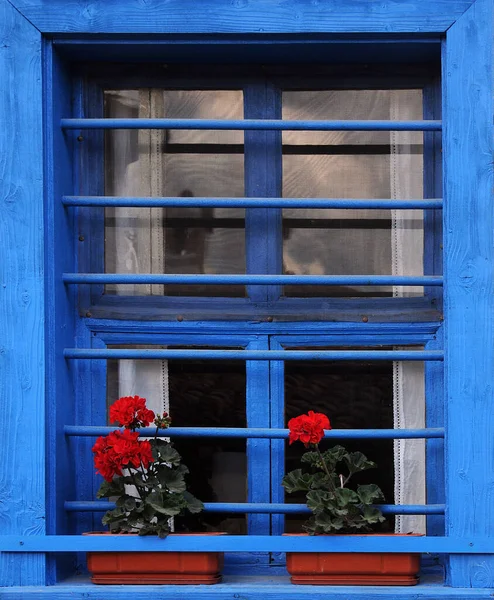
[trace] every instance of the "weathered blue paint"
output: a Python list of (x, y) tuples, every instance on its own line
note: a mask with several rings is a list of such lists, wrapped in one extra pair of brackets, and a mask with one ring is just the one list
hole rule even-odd
[(0, 536), (0, 551), (17, 553), (42, 552), (97, 551), (157, 551), (161, 552), (178, 551), (198, 552), (203, 551), (246, 552), (285, 552), (289, 551), (304, 552), (362, 552), (366, 553), (379, 552), (395, 552), (399, 553), (414, 552), (447, 552), (451, 554), (480, 555), (492, 553), (492, 540), (488, 537), (474, 538), (404, 536), (385, 535), (381, 536), (347, 536), (343, 535), (327, 536), (248, 536), (236, 535), (214, 536), (189, 535), (185, 536), (178, 534), (162, 540), (154, 536), (82, 536), (78, 535), (26, 536), (4, 535)]
[[(263, 428), (258, 427), (252, 428), (231, 428), (221, 427), (217, 428), (183, 427), (169, 427), (171, 428), (158, 430), (159, 435), (165, 437), (203, 437), (259, 439), (288, 439), (289, 429)], [(444, 438), (445, 434), (443, 427), (433, 429), (378, 429), (374, 430), (358, 429), (333, 429), (325, 432), (324, 437), (330, 439), (439, 439)], [(106, 435), (115, 429), (114, 427), (73, 425), (68, 425), (63, 429), (66, 436), (96, 437), (102, 435)], [(156, 434), (156, 428), (149, 427), (139, 429), (139, 435), (146, 437)]]
[[(266, 399), (269, 395), (269, 364), (265, 361), (246, 361), (246, 419), (248, 428), (260, 428), (269, 427), (270, 420), (269, 415), (269, 405)], [(270, 501), (270, 483), (269, 470), (265, 467), (269, 454), (270, 440), (265, 438), (247, 438), (247, 487), (248, 501), (265, 503)], [(270, 520), (267, 514), (250, 514), (248, 518), (248, 533), (256, 535), (270, 535)], [(247, 349), (253, 351), (266, 349), (268, 340), (262, 338), (249, 343)], [(267, 562), (269, 557), (265, 555), (258, 559), (263, 562)]]
[(279, 303), (263, 304), (253, 304), (245, 298), (208, 298), (186, 297), (176, 298), (152, 296), (139, 298), (137, 303), (135, 297), (119, 297), (104, 295), (95, 306), (90, 307), (90, 315), (96, 319), (114, 320), (116, 322), (141, 320), (142, 325), (146, 328), (146, 321), (153, 321), (156, 326), (165, 320), (171, 327), (179, 315), (183, 318), (179, 322), (179, 326), (187, 327), (188, 322), (201, 322), (206, 330), (217, 322), (225, 322), (226, 314), (237, 322), (237, 327), (264, 328), (270, 328), (274, 332), (290, 323), (295, 327), (301, 321), (307, 324), (307, 330), (315, 330), (319, 327), (322, 332), (328, 325), (336, 323), (344, 324), (351, 330), (356, 323), (379, 323), (385, 327), (386, 323), (399, 323), (403, 326), (404, 336), (408, 328), (420, 323), (436, 322), (436, 329), (440, 324), (442, 315), (428, 297), (401, 298), (282, 298)]
[(107, 207), (209, 207), (232, 208), (319, 208), (350, 209), (442, 209), (443, 204), (441, 199), (414, 200), (374, 199), (316, 198), (268, 198), (262, 197), (234, 198), (196, 197), (192, 198), (176, 197), (121, 197), (99, 196), (63, 196), (62, 201), (65, 206)]
[(336, 600), (391, 600), (418, 597), (422, 600), (492, 600), (491, 590), (471, 589), (467, 588), (457, 589), (442, 586), (437, 575), (423, 576), (419, 588), (375, 586), (337, 586), (333, 587), (321, 586), (302, 586), (292, 585), (287, 576), (276, 576), (259, 573), (259, 577), (246, 578), (238, 575), (225, 576), (222, 584), (217, 585), (212, 588), (208, 586), (191, 586), (133, 585), (129, 586), (109, 585), (99, 586), (89, 583), (88, 579), (80, 577), (50, 588), (7, 588), (2, 595), (2, 600), (24, 600), (27, 594), (37, 600), (48, 598), (52, 600), (125, 600), (130, 597), (134, 600), (147, 600), (151, 597), (169, 600), (188, 600), (192, 597), (196, 600), (229, 600), (237, 598), (250, 600), (254, 598), (270, 600), (325, 600), (329, 598)]
[(493, 390), (494, 386), (494, 289), (493, 136), (492, 127), (494, 110), (493, 93), (494, 86), (493, 55), (493, 4), (491, 0), (478, 0), (447, 32), (443, 53), (443, 117), (445, 121), (443, 153), (444, 161), (444, 245), (444, 271), (446, 283), (444, 300), (445, 332), (446, 443), (445, 448), (446, 482), (446, 536), (489, 536), (490, 548), (484, 556), (473, 559), (463, 556), (450, 558), (447, 579), (453, 587), (494, 587), (494, 504), (493, 500), (494, 480)]
[[(303, 514), (311, 512), (305, 504), (261, 503), (227, 503), (218, 502), (214, 503), (204, 503), (204, 512), (221, 513), (228, 512), (234, 514)], [(415, 514), (438, 515), (444, 514), (445, 505), (379, 505), (379, 508), (383, 514), (395, 514), (406, 515)], [(65, 501), (64, 506), (68, 512), (104, 512), (115, 507), (115, 503), (103, 501)]]
[[(0, 503), (2, 530), (7, 534), (43, 535), (46, 530), (44, 425), (45, 421), (45, 369), (46, 363), (44, 321), (45, 316), (44, 277), (43, 153), (41, 61), (42, 45), (41, 35), (8, 2), (0, 2), (0, 119), (1, 125), (0, 146), (0, 296), (0, 406), (0, 453), (2, 460)], [(3, 585), (43, 585), (46, 581), (44, 554), (24, 555), (14, 561), (8, 556), (0, 554), (0, 580)], [(24, 425), (31, 422), (32, 431)]]
[[(245, 196), (281, 197), (282, 168), (281, 145), (281, 131), (249, 130), (244, 132)], [(245, 211), (246, 273), (281, 274), (283, 265), (282, 250), (282, 211), (263, 208), (258, 208)], [(281, 94), (273, 85), (263, 80), (244, 86), (244, 118), (260, 121), (267, 119), (276, 119), (281, 117)], [(274, 301), (280, 297), (282, 289), (280, 285), (267, 287), (249, 286), (246, 291), (250, 300), (256, 302)]]
[[(492, 532), (489, 528), (494, 519), (491, 494), (494, 453), (493, 449), (491, 396), (493, 387), (492, 257), (492, 1), (488, 0), (467, 1), (449, 0), (373, 3), (362, 0), (319, 3), (302, 0), (245, 2), (177, 0), (149, 3), (132, 0), (102, 0), (75, 2), (64, 0), (12, 0), (21, 13), (17, 14), (6, 0), (0, 1), (0, 23), (2, 28), (1, 67), (3, 81), (16, 81), (0, 95), (0, 115), (7, 128), (8, 152), (0, 152), (1, 159), (19, 155), (20, 160), (8, 164), (4, 198), (29, 198), (29, 206), (10, 228), (11, 201), (0, 222), (8, 225), (3, 239), (16, 241), (2, 247), (8, 276), (3, 314), (8, 316), (2, 342), (19, 367), (14, 378), (10, 369), (0, 371), (11, 377), (0, 388), (7, 399), (9, 423), (4, 440), (10, 457), (16, 440), (32, 455), (23, 473), (33, 473), (26, 486), (16, 480), (16, 496), (6, 496), (15, 518), (14, 545), (22, 556), (2, 555), (0, 565), (8, 584), (19, 582), (44, 583), (43, 558), (36, 555), (50, 546), (57, 551), (82, 549), (85, 538), (63, 539), (56, 536), (15, 536), (36, 531), (36, 520), (25, 524), (26, 507), (44, 507), (41, 439), (34, 438), (31, 429), (12, 429), (11, 420), (37, 419), (35, 430), (41, 432), (44, 394), (42, 377), (45, 360), (50, 370), (47, 385), (49, 474), (48, 532), (68, 529), (63, 510), (65, 451), (61, 425), (75, 421), (70, 401), (74, 396), (68, 370), (77, 382), (85, 384), (93, 366), (101, 376), (102, 356), (86, 364), (63, 361), (62, 348), (73, 346), (74, 291), (62, 285), (60, 276), (76, 252), (72, 216), (63, 216), (53, 204), (62, 196), (82, 192), (67, 185), (71, 166), (66, 147), (75, 136), (60, 137), (59, 121), (70, 113), (67, 101), (68, 79), (45, 69), (47, 164), (48, 181), (45, 190), (49, 228), (47, 287), (52, 308), (46, 312), (49, 335), (46, 353), (42, 350), (43, 289), (41, 279), (42, 236), (41, 197), (41, 73), (38, 63), (42, 38), (28, 21), (44, 33), (178, 33), (301, 34), (355, 32), (391, 33), (446, 32), (444, 79), (445, 85), (444, 110), (446, 293), (447, 502), (446, 537), (395, 540), (402, 549), (408, 542), (431, 552), (452, 552), (448, 581), (461, 589), (436, 588), (418, 592), (423, 597), (487, 597), (489, 590), (464, 590), (471, 586), (493, 586)], [(160, 588), (99, 590), (74, 584), (65, 589), (29, 588), (29, 596), (120, 598), (132, 592), (134, 596), (164, 593)], [(271, 592), (268, 586), (237, 586), (214, 589), (215, 597), (303, 597), (309, 591), (283, 587)], [(242, 551), (284, 551), (289, 545), (288, 538), (236, 538), (220, 540)], [(415, 595), (417, 590), (310, 590), (311, 597), (358, 597), (379, 598)], [(20, 365), (36, 365), (37, 385), (13, 387), (13, 383), (25, 381)], [(346, 312), (353, 321), (367, 314), (373, 302), (361, 301), (357, 312)], [(431, 364), (429, 390), (437, 392), (439, 361)], [(21, 90), (35, 96), (36, 102), (9, 102)], [(333, 543), (352, 550), (353, 540), (338, 537)], [(192, 590), (171, 590), (166, 597), (188, 597)], [(18, 281), (17, 291), (26, 293), (19, 302), (8, 291)], [(26, 596), (25, 590), (14, 588), (4, 598)], [(323, 540), (303, 539), (310, 551)], [(132, 323), (128, 330), (135, 333), (149, 324)], [(348, 324), (355, 340), (367, 335)], [(193, 597), (211, 596), (211, 591), (196, 590)], [(290, 325), (256, 323), (256, 327), (286, 327)], [(83, 423), (100, 417), (81, 413)], [(402, 306), (415, 307), (426, 305), (408, 301)], [(409, 339), (418, 335), (403, 325)], [(301, 305), (286, 303), (295, 314)], [(86, 345), (89, 330), (78, 339)], [(378, 334), (366, 336), (375, 345)], [(425, 272), (436, 275), (438, 262), (435, 267)], [(50, 43), (45, 44), (46, 55), (50, 56)], [(91, 347), (102, 349), (101, 339)], [(146, 316), (160, 318), (159, 311)], [(57, 129), (50, 127), (56, 116)], [(55, 252), (60, 244), (65, 252)]]
[(220, 120), (210, 119), (154, 119), (142, 118), (138, 119), (112, 118), (104, 119), (61, 119), (61, 127), (68, 130), (106, 129), (121, 129), (212, 130), (276, 131), (440, 131), (442, 127), (441, 121), (387, 121), (367, 120), (329, 121), (308, 120), (304, 121), (267, 119)]
[(374, 33), (389, 34), (406, 32), (412, 34), (445, 32), (471, 4), (473, 0), (415, 0), (411, 2), (392, 0), (383, 4), (371, 4), (366, 0), (332, 0), (317, 4), (303, 0), (259, 0), (253, 4), (241, 2), (233, 3), (229, 0), (206, 0), (199, 5), (193, 0), (158, 0), (150, 12), (149, 5), (142, 5), (131, 0), (94, 0), (90, 2), (74, 3), (63, 0), (14, 0), (13, 4), (43, 33), (90, 34), (146, 33), (151, 34), (256, 34), (283, 33), (287, 34), (316, 33)]

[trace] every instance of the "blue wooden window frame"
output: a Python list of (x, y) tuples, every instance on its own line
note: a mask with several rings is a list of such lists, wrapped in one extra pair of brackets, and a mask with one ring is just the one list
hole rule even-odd
[[(493, 228), (492, 199), (493, 33), (491, 0), (419, 0), (375, 5), (353, 2), (313, 3), (297, 0), (286, 3), (203, 2), (199, 6), (191, 0), (173, 0), (155, 5), (152, 20), (146, 12), (148, 5), (127, 0), (81, 4), (59, 0), (1, 0), (0, 16), (3, 38), (1, 69), (5, 81), (16, 81), (0, 98), (0, 111), (5, 128), (0, 151), (8, 170), (0, 185), (9, 210), (2, 212), (2, 260), (4, 271), (2, 286), (2, 341), (7, 368), (1, 372), (7, 430), (16, 434), (1, 437), (2, 455), (11, 457), (5, 503), (11, 515), (0, 539), (0, 570), (9, 589), (1, 593), (8, 599), (31, 593), (23, 585), (42, 586), (54, 581), (50, 553), (61, 555), (58, 570), (63, 573), (65, 551), (112, 548), (113, 539), (97, 541), (57, 534), (68, 529), (62, 499), (70, 496), (70, 486), (62, 477), (73, 468), (64, 452), (55, 453), (65, 425), (74, 421), (73, 392), (73, 384), (63, 353), (79, 332), (82, 341), (93, 334), (74, 313), (76, 298), (72, 286), (63, 285), (62, 272), (75, 272), (74, 252), (59, 251), (74, 248), (74, 221), (57, 201), (73, 187), (71, 138), (62, 133), (59, 120), (70, 113), (70, 76), (62, 52), (65, 45), (74, 59), (83, 52), (110, 56), (120, 42), (131, 53), (149, 52), (149, 46), (175, 45), (180, 37), (222, 36), (248, 47), (267, 41), (264, 49), (282, 42), (287, 46), (323, 38), (354, 43), (358, 33), (374, 48), (396, 38), (419, 41), (427, 35), (442, 39), (443, 87), (443, 123), (445, 287), (444, 322), (446, 425), (446, 535), (418, 540), (383, 540), (380, 549), (434, 551), (448, 554), (447, 575), (451, 590), (433, 587), (422, 592), (425, 597), (488, 597), (493, 581), (492, 527), (494, 506), (490, 500), (494, 467), (494, 437), (492, 433), (493, 346)], [(329, 544), (325, 539), (298, 540), (298, 550), (351, 550), (355, 541), (340, 535)], [(293, 542), (286, 538), (245, 538), (244, 551), (285, 551)], [(289, 590), (233, 586), (224, 592), (272, 597)], [(330, 590), (332, 597), (365, 596), (379, 598), (377, 590)], [(208, 542), (211, 548), (235, 549), (235, 536)], [(190, 539), (170, 542), (168, 550), (200, 543)], [(364, 538), (358, 541), (361, 552), (375, 550)], [(67, 592), (55, 585), (50, 594), (61, 599)], [(105, 589), (104, 598), (121, 598), (119, 591)], [(139, 547), (153, 548), (157, 540), (140, 540)], [(76, 593), (93, 595), (93, 589), (81, 585)], [(45, 411), (51, 417), (45, 441)], [(135, 593), (136, 599), (150, 594), (148, 589)], [(125, 540), (126, 549), (137, 542)], [(406, 589), (398, 595), (414, 594)]]

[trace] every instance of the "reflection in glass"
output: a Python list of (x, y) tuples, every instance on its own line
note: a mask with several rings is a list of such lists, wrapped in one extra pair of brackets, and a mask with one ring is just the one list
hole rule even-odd
[[(422, 132), (348, 131), (312, 132), (284, 131), (283, 136), (283, 197), (338, 198), (388, 198), (419, 199), (423, 197)], [(338, 275), (367, 274), (383, 275), (390, 274), (422, 275), (422, 211), (295, 209), (283, 209), (283, 272), (290, 274)], [(420, 90), (340, 90), (336, 91), (283, 91), (283, 118), (290, 120), (349, 120), (360, 119), (383, 120), (418, 120), (422, 118), (422, 94)], [(293, 286), (285, 288), (285, 296), (392, 296), (393, 288)], [(422, 288), (407, 289), (405, 295), (422, 295)]]
[[(105, 190), (107, 195), (123, 196), (184, 197), (244, 197), (243, 131), (151, 130), (112, 130), (106, 134), (105, 167)], [(105, 263), (107, 272), (128, 273), (206, 274), (245, 273), (244, 209), (170, 207), (166, 208), (108, 208), (105, 212)], [(140, 118), (196, 118), (241, 119), (243, 115), (243, 93), (237, 90), (223, 91), (143, 89), (105, 92), (105, 116)], [(153, 285), (147, 286), (119, 285), (106, 287), (106, 292), (130, 295), (196, 295), (245, 296), (244, 286), (171, 286)]]

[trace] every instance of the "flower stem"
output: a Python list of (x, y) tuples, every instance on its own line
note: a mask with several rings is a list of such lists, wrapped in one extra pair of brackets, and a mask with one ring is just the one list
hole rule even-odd
[(329, 480), (329, 484), (331, 489), (331, 491), (335, 492), (335, 487), (333, 481), (332, 475), (330, 473), (326, 463), (320, 450), (318, 445), (316, 445), (316, 450), (320, 459), (323, 469), (327, 475)]

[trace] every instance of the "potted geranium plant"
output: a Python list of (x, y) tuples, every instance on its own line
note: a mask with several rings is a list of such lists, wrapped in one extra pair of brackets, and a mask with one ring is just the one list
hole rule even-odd
[[(289, 421), (289, 444), (299, 441), (309, 450), (301, 457), (302, 467), (287, 473), (283, 479), (282, 484), (288, 493), (305, 491), (307, 504), (313, 516), (302, 526), (307, 535), (332, 534), (343, 534), (398, 535), (394, 534), (371, 534), (373, 527), (385, 520), (380, 509), (373, 504), (384, 499), (382, 492), (376, 484), (354, 485), (353, 476), (357, 473), (377, 467), (375, 463), (369, 460), (360, 452), (348, 452), (344, 447), (337, 445), (325, 451), (320, 451), (319, 444), (324, 436), (324, 430), (332, 429), (327, 415), (310, 411)], [(418, 581), (419, 555), (414, 553), (304, 553), (288, 552), (287, 557), (287, 567), (293, 583), (302, 584), (361, 585), (415, 585)]]
[[(114, 501), (116, 506), (105, 513), (102, 523), (109, 526), (109, 534), (155, 535), (165, 539), (171, 532), (171, 520), (188, 512), (195, 513), (202, 511), (203, 503), (186, 490), (185, 476), (188, 470), (172, 443), (158, 437), (158, 430), (168, 428), (171, 422), (168, 414), (157, 415), (146, 407), (146, 400), (138, 396), (119, 398), (110, 408), (110, 421), (124, 428), (115, 430), (104, 437), (99, 437), (93, 447), (95, 470), (105, 478), (97, 494), (97, 498), (108, 498)], [(89, 552), (87, 556), (88, 567), (94, 583), (139, 583), (210, 584), (220, 582), (223, 556), (220, 552)], [(156, 432), (153, 438), (141, 438), (138, 429), (156, 424)]]

